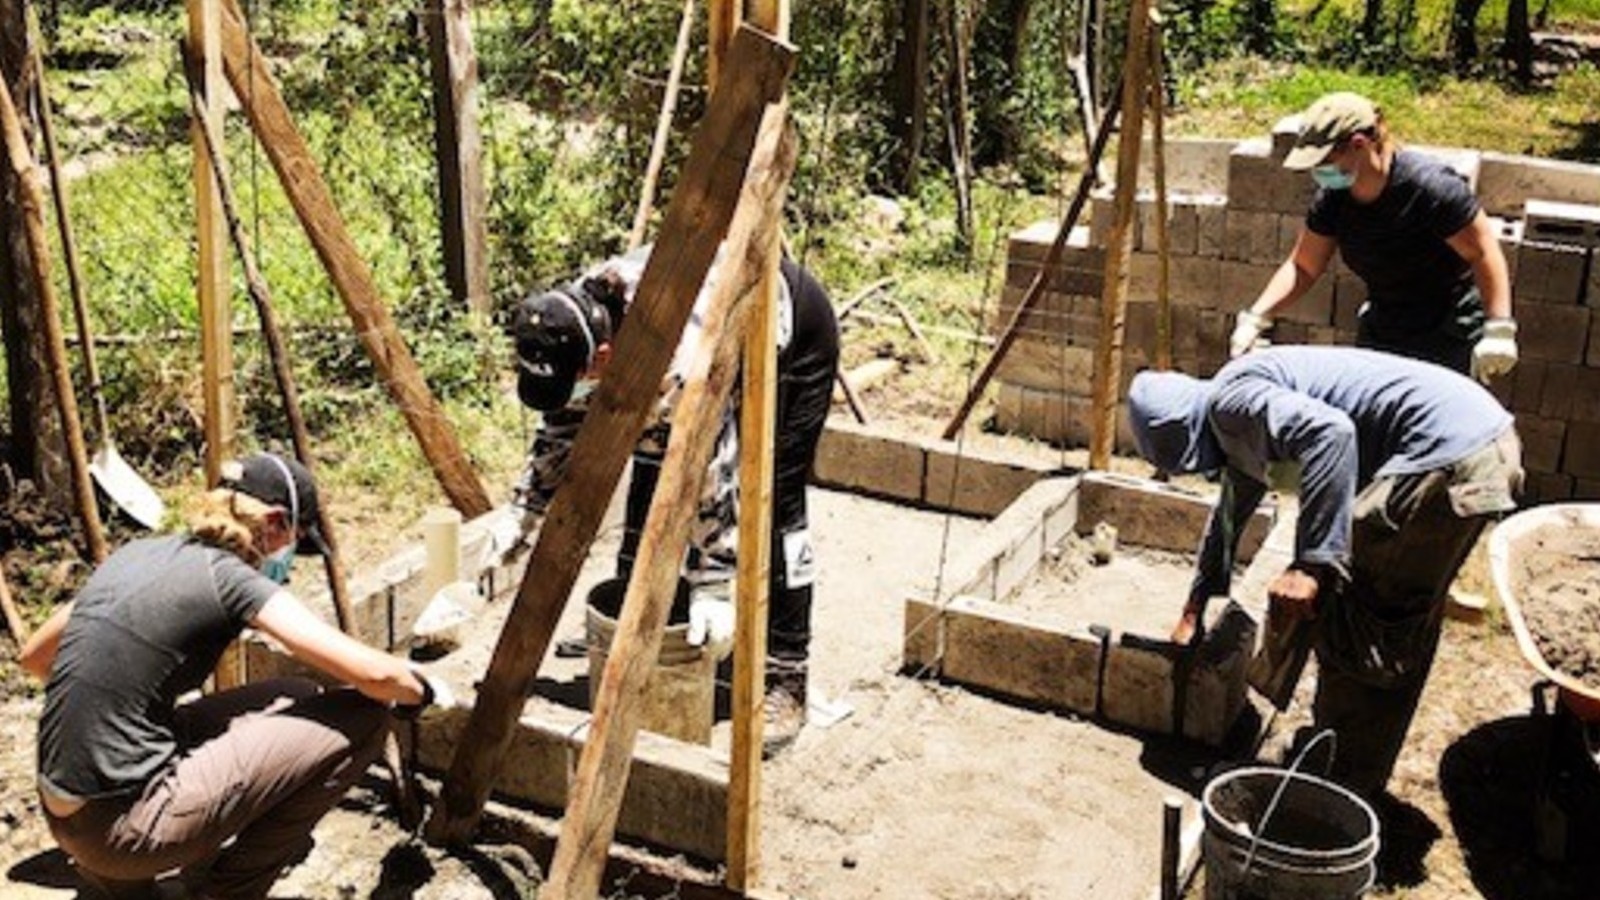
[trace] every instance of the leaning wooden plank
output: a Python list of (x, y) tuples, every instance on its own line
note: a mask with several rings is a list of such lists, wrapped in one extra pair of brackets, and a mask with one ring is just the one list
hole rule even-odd
[(732, 74), (713, 95), (704, 121), (698, 130), (628, 316), (617, 337), (616, 357), (630, 361), (627, 367), (612, 367), (595, 396), (572, 450), (573, 465), (554, 498), (482, 684), (468, 730), (445, 781), (442, 801), (427, 829), (430, 840), (458, 842), (469, 838), (508, 746), (512, 728), (629, 455), (642, 430), (693, 303), (734, 212), (764, 109), (782, 94), (795, 51), (751, 29), (743, 29), (734, 43)]
[(491, 510), (490, 500), (437, 399), (432, 394), (380, 296), (370, 268), (360, 254), (305, 141), (292, 118), (268, 62), (253, 41), (236, 0), (222, 0), (221, 33), (224, 71), (302, 224), (354, 324), (356, 332), (393, 400), (399, 407), (449, 500), (469, 519)]
[(795, 141), (787, 129), (787, 106), (778, 103), (767, 111), (704, 323), (699, 353), (673, 417), (672, 435), (641, 540), (634, 570), (596, 698), (589, 740), (580, 759), (555, 856), (541, 895), (542, 900), (587, 900), (598, 895), (599, 882), (614, 833), (639, 726), (640, 699), (655, 665), (679, 577), (684, 550), (696, 518), (701, 487), (715, 447), (717, 426), (737, 375), (743, 342), (778, 242), (771, 240), (795, 158)]
[(16, 186), (16, 195), (32, 261), (31, 272), (40, 307), (40, 318), (46, 344), (46, 353), (67, 453), (74, 496), (91, 559), (97, 563), (107, 556), (107, 548), (90, 474), (80, 419), (67, 360), (65, 340), (59, 315), (59, 307), (49, 273), (50, 257), (43, 219), (44, 201), (37, 167), (23, 132), (19, 113), (13, 102), (11, 87), (4, 77), (0, 76), (0, 140), (5, 150)]

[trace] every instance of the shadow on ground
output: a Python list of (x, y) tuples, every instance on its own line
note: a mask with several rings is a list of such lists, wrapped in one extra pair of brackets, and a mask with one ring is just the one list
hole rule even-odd
[(1567, 716), (1534, 715), (1495, 720), (1470, 731), (1450, 746), (1440, 761), (1441, 789), (1473, 883), (1487, 900), (1587, 900), (1594, 897), (1600, 881), (1600, 858), (1593, 851), (1600, 839), (1600, 775), (1570, 730)]

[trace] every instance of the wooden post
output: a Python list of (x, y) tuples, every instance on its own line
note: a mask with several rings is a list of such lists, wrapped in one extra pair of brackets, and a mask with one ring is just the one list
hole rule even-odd
[(733, 36), (740, 27), (743, 16), (743, 5), (741, 0), (708, 0), (708, 58), (707, 85), (714, 88), (721, 83), (723, 65), (728, 56)]
[[(290, 430), (296, 458), (310, 472), (315, 473), (315, 463), (284, 341), (273, 310), (270, 291), (260, 270), (237, 211), (219, 139), (203, 120), (200, 129), (210, 168), (216, 179), (216, 191), (229, 234), (245, 275), (248, 293), (255, 306)], [(318, 529), (328, 547), (328, 552), (323, 558), (338, 625), (346, 634), (353, 633), (353, 616), (327, 504), (320, 504), (318, 512)], [(198, 78), (200, 73), (198, 61), (185, 52), (186, 71), (190, 78), (191, 113), (199, 120), (204, 108)]]
[[(208, 487), (219, 482), (221, 463), (236, 454), (236, 413), (231, 325), (230, 276), (226, 255), (226, 236), (210, 160), (200, 131), (202, 124), (198, 118), (190, 125), (197, 232), (197, 301), (200, 313), (204, 447), (203, 464)], [(219, 38), (220, 12), (216, 0), (186, 0), (189, 39), (203, 63), (201, 90), (205, 98), (204, 125), (216, 134), (223, 134), (225, 107)]]
[(795, 157), (794, 139), (786, 131), (786, 106), (780, 102), (767, 111), (705, 319), (698, 356), (673, 415), (672, 435), (641, 540), (633, 574), (598, 691), (594, 711), (572, 786), (557, 847), (540, 900), (586, 900), (597, 896), (627, 781), (639, 725), (640, 697), (654, 670), (706, 471), (714, 449), (718, 423), (738, 372), (740, 351), (756, 309), (766, 301), (764, 284), (778, 244), (771, 239)]
[[(727, 819), (727, 883), (737, 891), (748, 891), (759, 883), (761, 861), (760, 828), (763, 722), (773, 540), (774, 454), (777, 411), (777, 308), (780, 289), (782, 199), (792, 167), (794, 148), (789, 146), (789, 160), (775, 159), (772, 208), (748, 213), (763, 217), (750, 241), (766, 248), (760, 256), (761, 280), (744, 340), (739, 431), (740, 460), (734, 663), (731, 704), (733, 717)], [(749, 23), (786, 41), (789, 35), (790, 7), (788, 0), (751, 0), (746, 10)], [(752, 171), (740, 215), (759, 204), (757, 172)], [(786, 107), (781, 105), (768, 114), (779, 131), (786, 125)], [(736, 218), (735, 234), (744, 221)]]
[(671, 126), (692, 34), (695, 7), (698, 0), (684, 0), (684, 5), (670, 69), (651, 149), (628, 242), (629, 249), (637, 248), (643, 244), (650, 214), (653, 208), (655, 191), (671, 130)]
[(1089, 468), (1103, 471), (1108, 467), (1115, 439), (1129, 273), (1128, 269), (1135, 219), (1139, 156), (1148, 83), (1148, 21), (1151, 0), (1131, 0), (1126, 55), (1123, 68), (1122, 121), (1114, 205), (1115, 217), (1107, 238), (1100, 336), (1096, 349)]
[(492, 312), (487, 260), (486, 207), (482, 170), (482, 145), (476, 102), (480, 84), (471, 26), (471, 0), (430, 0), (424, 17), (429, 41), (435, 115), (435, 138), (441, 208), (441, 228), (446, 282), (454, 299), (487, 319)]
[[(1019, 335), (1023, 321), (1044, 292), (1053, 271), (1058, 264), (1096, 180), (1095, 173), (1121, 107), (1114, 95), (1107, 104), (1076, 193), (1054, 241), (1033, 281), (1013, 312), (988, 361), (973, 383), (957, 412), (942, 434), (943, 439), (950, 440), (958, 433)], [(1123, 88), (1119, 80), (1118, 91)]]
[(303, 226), (355, 326), (355, 330), (388, 391), (406, 419), (445, 494), (466, 519), (487, 513), (492, 507), (486, 491), (460, 445), (454, 429), (424, 379), (381, 298), (369, 268), (354, 243), (304, 139), (292, 120), (269, 64), (249, 34), (236, 0), (218, 0), (222, 6), (220, 29), (223, 69)]
[(30, 636), (30, 631), (18, 608), (10, 591), (2, 568), (0, 568), (0, 609), (3, 613), (6, 624), (19, 650), (26, 644)]
[(1161, 858), (1160, 881), (1161, 900), (1180, 900), (1178, 887), (1181, 846), (1181, 826), (1182, 802), (1176, 798), (1168, 797), (1163, 800), (1162, 854)]
[(1173, 368), (1172, 349), (1172, 311), (1170, 293), (1170, 271), (1169, 200), (1167, 187), (1164, 130), (1165, 107), (1162, 29), (1162, 19), (1159, 10), (1152, 9), (1150, 15), (1150, 95), (1152, 126), (1152, 156), (1155, 193), (1155, 223), (1158, 260), (1155, 366), (1161, 371)]
[(58, 304), (50, 276), (50, 256), (43, 218), (45, 205), (37, 166), (31, 155), (9, 81), (0, 74), (0, 128), (6, 153), (17, 187), (17, 196), (32, 264), (31, 271), (40, 305), (40, 316), (46, 344), (46, 353), (70, 468), (74, 497), (91, 560), (98, 563), (106, 557), (107, 549), (88, 463), (81, 423), (72, 384)]
[(628, 315), (617, 336), (616, 357), (631, 364), (611, 369), (599, 388), (571, 449), (573, 464), (550, 506), (444, 783), (442, 800), (428, 824), (427, 835), (434, 842), (460, 842), (471, 836), (510, 742), (516, 721), (622, 471), (658, 397), (659, 385), (736, 206), (764, 110), (782, 95), (794, 55), (793, 48), (746, 27), (736, 34), (728, 64), (738, 77), (725, 78), (713, 96), (695, 138)]

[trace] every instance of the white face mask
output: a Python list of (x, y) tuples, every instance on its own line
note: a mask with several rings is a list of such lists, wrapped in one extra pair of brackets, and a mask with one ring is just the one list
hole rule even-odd
[(569, 403), (575, 403), (587, 401), (598, 386), (598, 379), (581, 379), (575, 383)]
[(278, 551), (264, 559), (261, 564), (260, 570), (264, 576), (281, 585), (288, 584), (292, 570), (295, 548), (294, 542), (290, 542)]

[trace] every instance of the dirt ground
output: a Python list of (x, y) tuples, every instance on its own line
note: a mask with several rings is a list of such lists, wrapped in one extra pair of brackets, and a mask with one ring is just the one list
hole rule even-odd
[[(1152, 789), (1194, 797), (1218, 758), (1189, 747), (1114, 731), (899, 673), (901, 603), (908, 589), (931, 586), (941, 577), (941, 559), (983, 526), (977, 520), (899, 509), (887, 511), (862, 498), (815, 490), (813, 512), (823, 576), (817, 602), (814, 685), (855, 708), (852, 716), (829, 729), (813, 728), (765, 769), (763, 830), (767, 886), (796, 897), (1054, 898), (1147, 896), (1156, 874), (1160, 810)], [(1497, 607), (1479, 624), (1451, 622), (1385, 805), (1382, 898), (1588, 898), (1596, 896), (1600, 862), (1544, 863), (1536, 851), (1594, 846), (1599, 776), (1562, 731), (1568, 717), (1531, 715), (1534, 673), (1521, 657)], [(535, 848), (499, 838), (450, 854), (412, 841), (398, 826), (376, 772), (316, 829), (317, 849), (274, 888), (273, 898), (506, 898), (532, 895), (539, 883)], [(0, 709), (0, 897), (25, 899), (72, 897), (73, 876), (42, 826), (32, 788), (33, 736), (40, 700), (7, 666)], [(1133, 760), (1141, 783), (1106, 783), (1088, 776), (1102, 759)], [(1296, 709), (1272, 722), (1266, 753), (1307, 718), (1308, 676)], [(1491, 590), (1480, 552), (1468, 565), (1459, 586), (1481, 593)], [(586, 578), (600, 578), (617, 535), (614, 528), (603, 535)], [(548, 669), (556, 682), (581, 669), (581, 661), (563, 660)], [(1022, 444), (976, 433), (971, 440), (989, 449)], [(1070, 455), (1029, 445), (1022, 452), (1073, 461)], [(575, 607), (557, 636), (580, 631)], [(632, 888), (612, 886), (610, 896), (635, 896)], [(934, 434), (941, 423), (929, 420), (919, 433)]]

